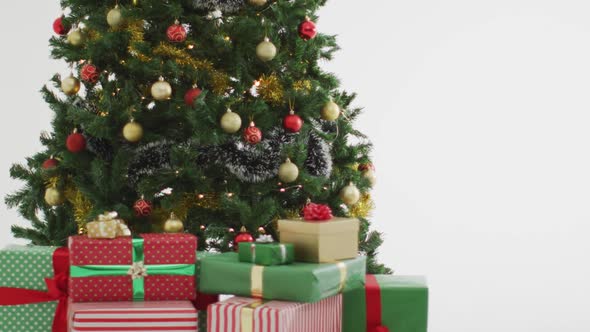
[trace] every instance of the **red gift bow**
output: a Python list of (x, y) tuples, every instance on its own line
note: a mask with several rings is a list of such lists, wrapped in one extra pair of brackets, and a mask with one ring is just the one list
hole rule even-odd
[(19, 288), (0, 287), (0, 294), (3, 294), (0, 298), (0, 306), (32, 304), (55, 301), (59, 301), (54, 316), (54, 320), (52, 326), (52, 332), (67, 332), (68, 293), (69, 259), (69, 250), (65, 247), (60, 247), (53, 252), (53, 262), (54, 278), (44, 278), (47, 286), (47, 292), (42, 291)]
[(374, 275), (366, 275), (365, 293), (366, 295), (366, 306), (367, 328), (367, 332), (389, 332), (389, 330), (386, 326), (382, 326), (382, 313), (381, 290), (379, 285)]

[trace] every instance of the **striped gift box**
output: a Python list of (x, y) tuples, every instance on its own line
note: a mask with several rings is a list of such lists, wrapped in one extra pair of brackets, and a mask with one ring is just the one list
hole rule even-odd
[(70, 332), (133, 332), (198, 332), (198, 318), (197, 311), (190, 301), (162, 301), (160, 302), (111, 302), (89, 303), (70, 303)]
[(208, 308), (207, 332), (340, 332), (342, 327), (342, 295), (337, 295), (315, 303), (306, 303), (275, 301), (266, 301), (250, 298), (234, 297), (224, 301), (212, 304)]

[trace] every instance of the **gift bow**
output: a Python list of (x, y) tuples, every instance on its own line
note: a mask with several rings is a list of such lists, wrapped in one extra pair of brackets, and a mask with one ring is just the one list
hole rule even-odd
[(136, 262), (132, 264), (131, 268), (128, 270), (127, 274), (129, 274), (134, 280), (137, 279), (143, 278), (148, 276), (147, 269), (142, 261), (138, 262)]
[(110, 212), (106, 212), (98, 216), (98, 222), (103, 224), (109, 222), (113, 221), (117, 223), (116, 235), (119, 236), (131, 236), (131, 232), (127, 225), (120, 219), (118, 217), (118, 213), (114, 211)]
[(55, 250), (53, 254), (53, 259), (54, 278), (44, 278), (47, 286), (47, 292), (42, 291), (19, 288), (0, 287), (0, 306), (34, 304), (47, 302), (58, 301), (54, 316), (52, 327), (52, 332), (67, 332), (68, 293), (69, 255), (68, 248), (62, 247)]
[(256, 240), (257, 243), (271, 243), (275, 241), (271, 235), (260, 235)]

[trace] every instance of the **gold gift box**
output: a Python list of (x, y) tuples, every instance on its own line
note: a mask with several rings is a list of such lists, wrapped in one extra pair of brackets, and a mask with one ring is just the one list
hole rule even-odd
[(360, 223), (358, 219), (346, 218), (333, 218), (332, 220), (323, 222), (313, 222), (302, 220), (279, 220), (278, 223), (281, 243), (290, 243), (294, 244), (296, 261), (318, 263), (328, 263), (340, 260), (354, 258), (358, 256), (358, 238)]

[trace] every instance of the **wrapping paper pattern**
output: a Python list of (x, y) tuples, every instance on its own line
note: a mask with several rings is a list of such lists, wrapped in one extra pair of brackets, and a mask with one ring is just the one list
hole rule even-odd
[[(133, 263), (132, 246), (132, 239), (128, 237), (112, 239), (90, 239), (84, 236), (72, 236), (69, 240), (71, 266), (104, 265), (126, 265), (131, 267)], [(118, 276), (71, 277), (69, 281), (70, 297), (76, 302), (95, 302), (130, 301), (134, 299), (133, 288), (133, 281), (130, 275)], [(144, 240), (144, 265), (175, 264), (196, 264), (196, 237), (189, 234), (145, 234), (141, 236)], [(194, 300), (196, 293), (195, 276), (148, 275), (144, 279), (145, 301), (176, 300)]]
[(341, 332), (342, 304), (342, 295), (337, 295), (315, 303), (303, 303), (278, 301), (264, 302), (256, 299), (236, 297), (210, 305), (208, 309), (208, 332)]
[(315, 302), (336, 295), (345, 290), (363, 286), (366, 272), (366, 258), (362, 256), (337, 263), (322, 264), (300, 263), (296, 262), (289, 265), (270, 266), (266, 267), (240, 262), (236, 253), (225, 253), (203, 258), (200, 263), (199, 288), (200, 292), (211, 294), (230, 294), (251, 297), (258, 297), (270, 300), (279, 300), (301, 302)]
[(103, 331), (116, 332), (193, 332), (198, 331), (198, 312), (189, 301), (163, 301), (161, 302), (113, 302), (91, 303), (72, 303), (70, 307), (70, 322), (71, 332), (99, 332)]
[[(47, 289), (44, 278), (48, 278), (53, 277), (53, 269), (52, 256), (57, 247), (33, 246), (11, 246), (4, 249), (0, 250), (0, 287), (10, 287), (32, 289), (46, 291)], [(0, 331), (5, 332), (50, 332), (57, 304), (57, 300), (55, 302), (35, 304), (11, 306), (0, 306)]]

